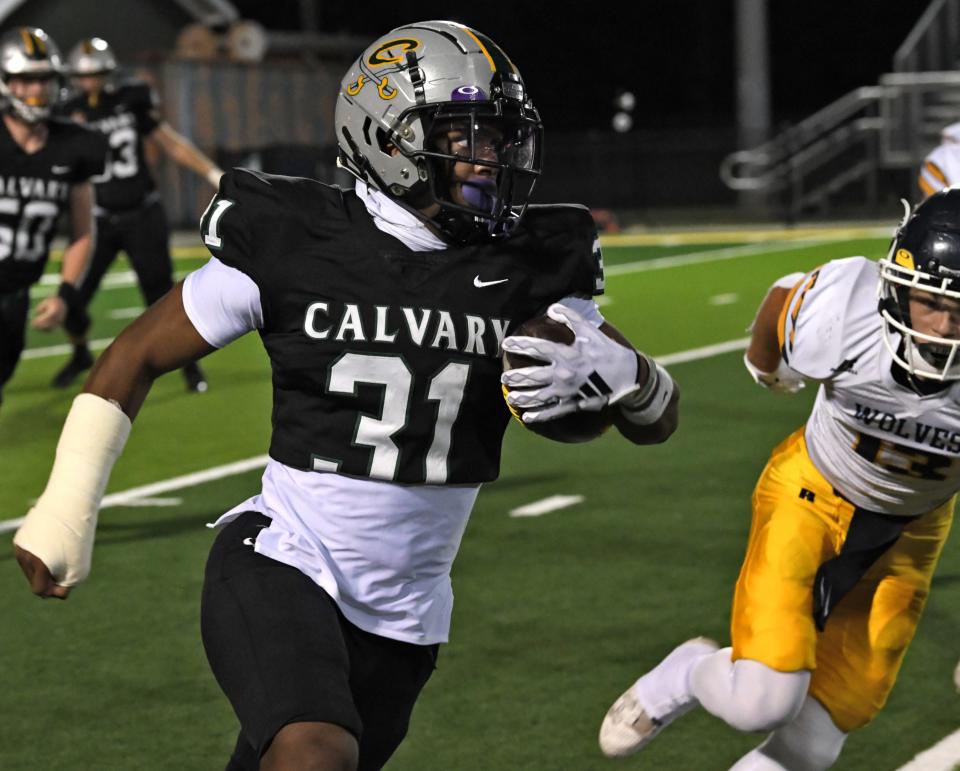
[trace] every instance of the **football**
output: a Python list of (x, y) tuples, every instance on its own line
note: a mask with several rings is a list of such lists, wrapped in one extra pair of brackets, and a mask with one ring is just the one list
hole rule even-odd
[[(555, 441), (567, 443), (580, 443), (592, 440), (604, 433), (613, 423), (616, 407), (606, 407), (599, 411), (586, 411), (569, 414), (552, 420), (536, 423), (526, 423), (522, 421), (522, 409), (510, 407), (511, 412), (524, 427), (544, 437)], [(552, 319), (544, 314), (521, 324), (512, 335), (535, 337), (570, 345), (574, 339), (574, 333), (565, 325)], [(503, 352), (503, 370), (542, 365), (548, 363), (533, 358)], [(508, 391), (504, 385), (504, 398)]]

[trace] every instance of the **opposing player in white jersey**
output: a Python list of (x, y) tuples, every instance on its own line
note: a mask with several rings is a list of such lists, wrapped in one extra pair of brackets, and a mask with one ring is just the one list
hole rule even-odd
[(924, 158), (918, 177), (918, 183), (923, 199), (942, 189), (960, 183), (960, 122), (947, 125), (941, 132), (941, 143)]
[(698, 704), (742, 732), (771, 732), (767, 740), (732, 767), (738, 771), (813, 771), (829, 768), (838, 758), (848, 733), (869, 723), (885, 704), (921, 616), (939, 554), (950, 529), (960, 470), (960, 189), (937, 192), (900, 223), (888, 256), (878, 263), (859, 257), (834, 260), (809, 273), (785, 277), (770, 289), (757, 314), (744, 363), (758, 384), (787, 394), (799, 390), (807, 379), (821, 384), (809, 421), (774, 449), (754, 491), (752, 527), (732, 606), (731, 647), (721, 648), (702, 637), (683, 643), (633, 685), (611, 706), (600, 728), (600, 747), (607, 756), (624, 756), (643, 748), (663, 727)]

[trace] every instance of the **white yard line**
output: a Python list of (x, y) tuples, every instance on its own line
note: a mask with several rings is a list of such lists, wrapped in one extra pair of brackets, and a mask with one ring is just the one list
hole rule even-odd
[(604, 275), (608, 277), (626, 274), (733, 259), (765, 253), (777, 253), (809, 248), (833, 242), (829, 239), (765, 243), (698, 251), (687, 253), (612, 265), (604, 267)]
[(554, 495), (513, 509), (509, 512), (509, 516), (514, 518), (529, 517), (538, 517), (548, 513), (562, 509), (582, 502), (586, 499), (581, 495)]
[(708, 358), (730, 352), (746, 349), (750, 339), (748, 336), (743, 338), (736, 339), (697, 348), (654, 357), (656, 361), (665, 366)]
[[(59, 344), (57, 345), (28, 349), (23, 352), (21, 359), (32, 359), (72, 354), (73, 348), (72, 344)], [(104, 349), (112, 342), (113, 338), (106, 338), (89, 341), (87, 346), (92, 350), (100, 350)]]
[(133, 319), (138, 317), (146, 310), (141, 306), (117, 309), (109, 311), (108, 316), (109, 318), (114, 320), (123, 319)]
[[(136, 274), (131, 270), (108, 273), (104, 277), (98, 291), (128, 288), (137, 285)], [(31, 288), (31, 297), (38, 298), (54, 295), (62, 280), (59, 273), (47, 273), (42, 276), (38, 284)], [(178, 281), (185, 277), (190, 271), (175, 271), (174, 276), (174, 281)]]
[[(116, 506), (146, 506), (151, 496), (191, 487), (265, 467), (268, 460), (267, 454), (258, 456), (157, 482), (106, 495), (102, 500), (101, 509)], [(17, 529), (22, 522), (23, 518), (0, 521), (0, 534)], [(151, 505), (174, 505), (161, 498), (160, 501), (154, 500)]]
[(736, 303), (739, 301), (740, 297), (739, 293), (722, 293), (710, 297), (707, 302), (711, 305), (718, 306), (728, 305)]
[(900, 767), (897, 771), (953, 771), (960, 763), (960, 728), (930, 748), (918, 754), (908, 763)]

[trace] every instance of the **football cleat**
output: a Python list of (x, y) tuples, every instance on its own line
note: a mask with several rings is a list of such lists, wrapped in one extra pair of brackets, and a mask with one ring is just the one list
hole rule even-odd
[(73, 355), (66, 365), (56, 374), (51, 382), (52, 387), (60, 389), (65, 389), (71, 386), (83, 372), (89, 369), (94, 364), (94, 359), (89, 349), (85, 346), (74, 347)]
[(208, 391), (209, 387), (205, 374), (198, 364), (194, 362), (183, 367), (182, 372), (188, 391), (196, 393), (204, 393)]
[(695, 660), (719, 650), (718, 644), (709, 638), (699, 637), (687, 641), (676, 648), (656, 667), (633, 684), (616, 700), (606, 713), (599, 732), (599, 746), (606, 757), (625, 757), (636, 753), (652, 741), (666, 726), (695, 707), (698, 703), (686, 686), (690, 667)]

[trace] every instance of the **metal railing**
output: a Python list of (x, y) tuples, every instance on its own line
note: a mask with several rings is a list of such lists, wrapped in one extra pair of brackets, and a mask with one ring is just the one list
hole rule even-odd
[(933, 0), (895, 53), (893, 61), (894, 72), (946, 71), (955, 68), (960, 50), (960, 0)]
[(893, 73), (882, 76), (878, 85), (855, 90), (759, 147), (729, 154), (720, 166), (721, 177), (727, 186), (738, 191), (758, 191), (782, 196), (784, 206), (791, 215), (797, 215), (806, 210), (825, 206), (834, 195), (850, 185), (862, 181), (866, 184), (865, 194), (870, 201), (877, 196), (877, 174), (884, 170), (918, 167), (923, 158), (938, 142), (939, 132), (946, 124), (960, 119), (960, 72), (930, 72), (926, 73)]

